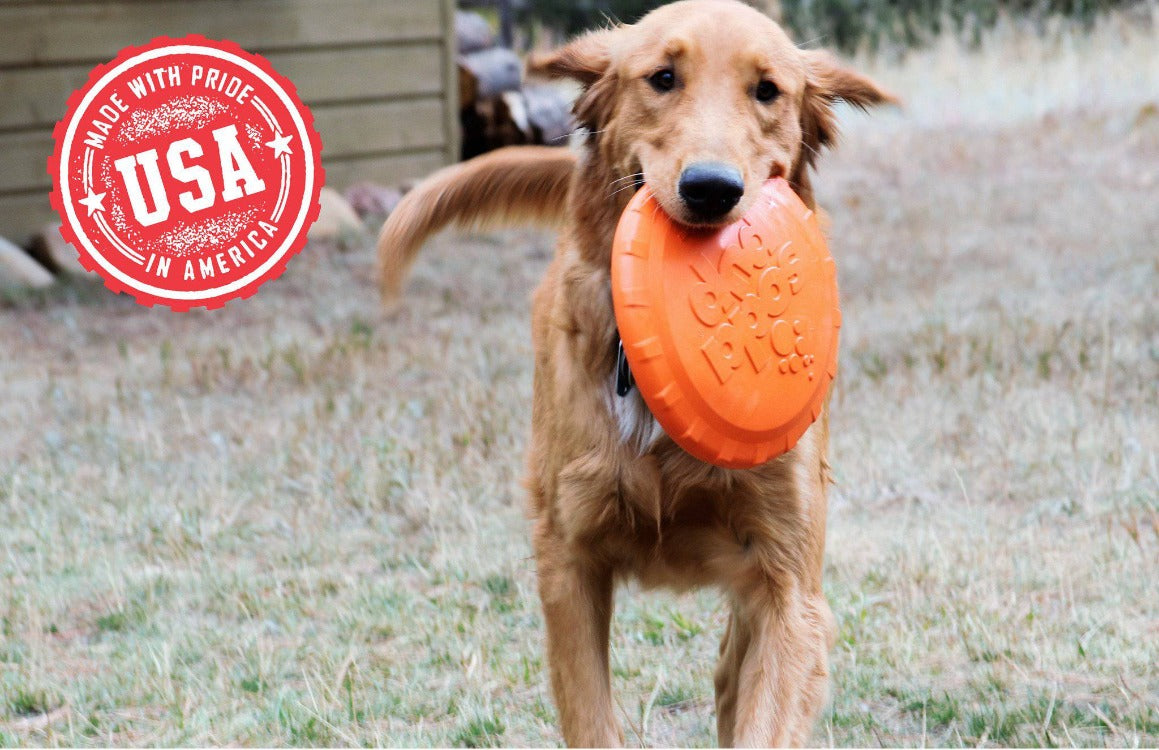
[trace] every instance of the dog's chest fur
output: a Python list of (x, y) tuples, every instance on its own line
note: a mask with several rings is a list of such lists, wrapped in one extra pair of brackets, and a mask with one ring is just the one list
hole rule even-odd
[(638, 455), (642, 455), (650, 450), (666, 433), (650, 411), (638, 389), (634, 387), (624, 396), (617, 395), (617, 374), (614, 370), (608, 377), (605, 389), (609, 412), (616, 424), (621, 442)]

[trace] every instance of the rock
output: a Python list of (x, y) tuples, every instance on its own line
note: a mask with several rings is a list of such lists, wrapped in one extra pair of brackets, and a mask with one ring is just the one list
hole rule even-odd
[(43, 266), (37, 262), (23, 249), (4, 238), (0, 237), (0, 286), (26, 286), (36, 288), (44, 288), (52, 285), (55, 281), (54, 276)]
[(555, 85), (543, 84), (528, 84), (522, 92), (529, 122), (535, 133), (535, 141), (548, 145), (566, 146), (570, 134), (575, 130), (576, 126), (571, 109), (572, 101), (562, 89)]
[(783, 21), (784, 15), (781, 0), (745, 0), (745, 2), (773, 19), (779, 23)]
[(477, 82), (476, 97), (481, 99), (499, 96), (502, 92), (519, 90), (522, 84), (522, 73), (523, 63), (513, 51), (503, 48), (493, 48), (463, 55), (459, 59), (459, 66), (472, 74)]
[(1135, 114), (1132, 123), (1132, 127), (1136, 129), (1144, 127), (1151, 123), (1159, 122), (1159, 103), (1155, 102), (1148, 102), (1140, 107)]
[(343, 246), (351, 244), (356, 240), (366, 237), (366, 231), (358, 215), (347, 200), (336, 190), (330, 187), (322, 187), (319, 198), (320, 210), (318, 219), (308, 230), (308, 239), (317, 242), (331, 242)]
[(55, 272), (82, 275), (89, 273), (80, 262), (77, 250), (61, 236), (58, 224), (48, 224), (41, 231), (37, 238), (38, 249), (43, 257), (39, 259)]
[(462, 11), (456, 11), (454, 24), (458, 51), (461, 55), (489, 48), (495, 46), (495, 39), (494, 34), (488, 22), (478, 13)]
[(402, 192), (398, 189), (384, 186), (370, 182), (359, 182), (350, 187), (346, 192), (345, 197), (357, 214), (364, 219), (368, 217), (379, 219), (385, 218), (392, 212), (402, 198)]

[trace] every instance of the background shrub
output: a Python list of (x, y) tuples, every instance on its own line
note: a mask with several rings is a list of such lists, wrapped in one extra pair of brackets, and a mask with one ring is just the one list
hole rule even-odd
[[(915, 46), (946, 31), (974, 37), (1005, 13), (1039, 22), (1051, 16), (1062, 16), (1089, 24), (1099, 13), (1116, 8), (1140, 4), (1138, 0), (780, 0), (784, 20), (802, 42), (848, 50), (864, 45), (876, 48), (884, 44)], [(606, 17), (631, 23), (664, 0), (522, 0), (518, 5), (518, 16), (525, 23), (536, 21), (561, 34), (569, 34), (600, 25)]]

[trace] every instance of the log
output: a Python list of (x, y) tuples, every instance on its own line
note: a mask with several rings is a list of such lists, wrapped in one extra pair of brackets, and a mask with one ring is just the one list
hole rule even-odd
[(60, 232), (59, 223), (51, 223), (44, 226), (35, 241), (32, 255), (50, 270), (56, 273), (66, 273), (76, 275), (83, 275), (89, 273), (80, 262), (78, 252), (71, 244), (65, 241)]
[(512, 123), (529, 143), (534, 143), (534, 133), (529, 119), (523, 91), (509, 91), (504, 93), (499, 97), (505, 106), (505, 113)]
[(357, 214), (364, 220), (369, 217), (380, 220), (391, 214), (403, 197), (403, 193), (399, 188), (385, 186), (369, 181), (361, 181), (348, 188), (345, 194), (346, 199)]
[(318, 219), (312, 224), (307, 233), (309, 240), (316, 242), (328, 242), (342, 245), (357, 239), (361, 239), (366, 230), (359, 216), (344, 196), (332, 187), (326, 186), (321, 189), (319, 196), (320, 209)]
[(498, 148), (506, 146), (527, 144), (531, 142), (530, 136), (523, 130), (515, 119), (506, 99), (507, 95), (480, 99), (474, 108), (461, 111), (462, 135), (462, 158), (466, 160)]
[(478, 92), (479, 88), (478, 78), (460, 62), (458, 65), (459, 96), (458, 101), (460, 110), (465, 111), (473, 109), (477, 103), (479, 98)]
[(52, 285), (55, 281), (54, 276), (43, 266), (37, 262), (24, 250), (7, 239), (0, 237), (0, 286), (25, 286), (35, 288), (44, 288)]

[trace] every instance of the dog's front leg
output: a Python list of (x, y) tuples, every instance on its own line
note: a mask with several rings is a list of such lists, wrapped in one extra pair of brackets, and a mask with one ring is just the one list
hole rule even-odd
[(716, 677), (718, 740), (721, 746), (758, 747), (800, 745), (808, 741), (814, 719), (825, 698), (827, 682), (827, 606), (821, 594), (804, 594), (797, 585), (786, 586), (769, 584), (756, 594), (749, 593), (735, 600), (722, 647)]
[(611, 570), (588, 561), (575, 558), (562, 539), (542, 523), (535, 536), (539, 592), (544, 610), (547, 632), (548, 660), (552, 687), (565, 741), (571, 747), (607, 747), (621, 745), (624, 740), (613, 710), (609, 668), (609, 633), (613, 602), (613, 578)]

